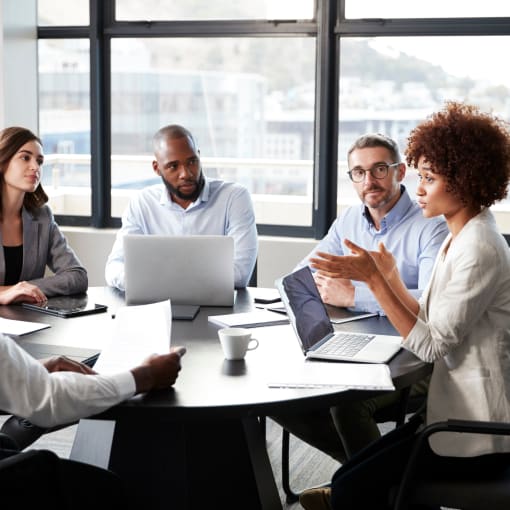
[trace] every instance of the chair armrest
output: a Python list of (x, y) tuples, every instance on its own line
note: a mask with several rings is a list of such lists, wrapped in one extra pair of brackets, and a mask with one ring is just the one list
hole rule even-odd
[(491, 435), (510, 435), (510, 423), (466, 420), (446, 420), (448, 421), (434, 423), (427, 426), (419, 433), (419, 436), (423, 435), (425, 439), (438, 432), (449, 432), (472, 433)]
[(404, 502), (412, 476), (414, 472), (424, 445), (430, 436), (438, 432), (472, 433), (490, 435), (510, 435), (510, 424), (502, 422), (492, 422), (468, 420), (446, 420), (448, 421), (439, 422), (428, 425), (418, 432), (416, 440), (408, 460), (396, 498), (394, 509), (399, 510), (404, 507)]

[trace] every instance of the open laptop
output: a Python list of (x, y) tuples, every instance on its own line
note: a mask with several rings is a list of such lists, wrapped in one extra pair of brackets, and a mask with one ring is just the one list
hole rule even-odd
[(287, 311), (289, 320), (293, 327), (302, 349), (307, 358), (360, 362), (385, 363), (395, 355), (400, 349), (401, 337), (395, 336), (345, 332), (335, 332), (332, 325), (324, 304), (321, 298), (309, 267), (306, 266), (279, 279), (275, 282)]
[(169, 299), (172, 304), (215, 306), (233, 306), (235, 294), (234, 285), (234, 242), (232, 237), (215, 235), (185, 236), (127, 235), (123, 238), (125, 263), (125, 299), (127, 304), (144, 304)]

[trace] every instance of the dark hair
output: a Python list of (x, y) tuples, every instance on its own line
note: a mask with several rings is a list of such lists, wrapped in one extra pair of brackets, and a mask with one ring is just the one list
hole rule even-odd
[[(26, 128), (14, 126), (6, 128), (0, 131), (0, 187), (4, 185), (4, 173), (12, 159), (22, 146), (31, 141), (37, 141), (42, 147), (42, 142), (36, 135)], [(49, 200), (40, 182), (35, 191), (25, 193), (23, 204), (26, 209), (32, 213), (37, 209), (41, 207)], [(0, 216), (2, 208), (2, 196), (0, 192)]]
[(183, 138), (187, 137), (195, 149), (197, 149), (196, 141), (190, 131), (182, 126), (176, 124), (172, 124), (163, 127), (158, 130), (155, 134), (153, 138), (153, 146), (155, 150), (160, 140)]
[(408, 139), (408, 145), (405, 152), (408, 165), (416, 167), (422, 155), (431, 166), (432, 172), (445, 176), (447, 183), (447, 190), (453, 193), (465, 204), (477, 207), (490, 206), (507, 195), (507, 188), (510, 177), (510, 137), (509, 124), (495, 116), (480, 112), (478, 107), (457, 102), (447, 102), (442, 110), (435, 113), (412, 130)]
[(355, 141), (349, 149), (347, 154), (348, 158), (352, 152), (357, 149), (372, 148), (381, 147), (386, 148), (390, 152), (391, 156), (395, 163), (399, 163), (402, 161), (399, 149), (397, 143), (392, 139), (380, 133), (369, 133), (361, 136)]

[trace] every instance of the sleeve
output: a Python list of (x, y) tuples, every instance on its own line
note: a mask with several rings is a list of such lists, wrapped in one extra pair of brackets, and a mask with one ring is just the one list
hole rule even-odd
[(40, 288), (43, 293), (47, 296), (60, 295), (68, 295), (80, 293), (86, 291), (88, 287), (88, 279), (87, 272), (70, 246), (56, 223), (50, 210), (48, 208), (49, 222), (49, 234), (46, 266), (55, 274), (31, 280), (29, 282)]
[(122, 225), (117, 234), (110, 254), (107, 260), (105, 268), (105, 278), (107, 285), (114, 287), (122, 291), (125, 291), (123, 239), (125, 235), (132, 234), (140, 234), (144, 233), (141, 226), (139, 209), (134, 200), (131, 200), (122, 218)]
[(26, 353), (10, 338), (0, 334), (0, 410), (28, 419), (38, 426), (47, 427), (69, 423), (105, 410), (134, 395), (135, 391), (135, 381), (130, 371), (112, 376), (88, 375), (71, 372), (60, 372), (48, 373), (44, 366)]
[(430, 280), (436, 259), (440, 249), (449, 232), (445, 221), (442, 220), (435, 222), (429, 219), (420, 239), (420, 252), (418, 260), (418, 289), (410, 289), (411, 294), (418, 300), (421, 296), (423, 292)]
[(258, 249), (257, 233), (255, 217), (252, 201), (249, 193), (244, 187), (238, 187), (233, 194), (229, 207), (227, 226), (225, 234), (234, 238), (234, 279), (236, 288), (242, 288), (246, 287), (248, 283), (256, 262)]
[[(448, 234), (447, 226), (444, 220), (437, 221), (429, 219), (426, 222), (419, 239), (420, 246), (416, 262), (418, 275), (418, 288), (408, 288), (409, 293), (417, 300), (419, 300), (431, 277), (436, 258), (444, 240)], [(382, 316), (386, 315), (384, 311), (369, 289), (364, 285), (357, 285), (355, 289), (355, 305), (354, 310), (376, 312)], [(396, 264), (399, 265), (398, 259)]]
[(428, 320), (426, 320), (422, 309), (415, 325), (403, 343), (404, 347), (413, 352), (423, 361), (432, 362), (445, 356), (458, 346), (478, 322), (492, 301), (497, 290), (501, 264), (496, 250), (488, 246), (479, 246), (474, 249), (459, 250), (454, 262), (455, 266), (447, 283), (439, 292), (435, 292), (429, 306)]
[(310, 262), (310, 258), (314, 256), (318, 251), (339, 255), (343, 255), (343, 239), (341, 234), (342, 230), (341, 226), (342, 224), (342, 217), (338, 217), (331, 226), (327, 234), (306, 257), (299, 262), (294, 269), (295, 271), (309, 264)]

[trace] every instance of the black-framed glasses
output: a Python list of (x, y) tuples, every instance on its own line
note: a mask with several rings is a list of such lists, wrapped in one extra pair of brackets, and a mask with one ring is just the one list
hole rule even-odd
[(392, 164), (383, 163), (379, 163), (367, 170), (362, 168), (356, 167), (351, 170), (347, 172), (350, 178), (354, 182), (360, 182), (364, 181), (366, 173), (369, 171), (373, 178), (378, 179), (382, 179), (386, 177), (390, 168), (400, 165), (401, 164), (397, 162)]

